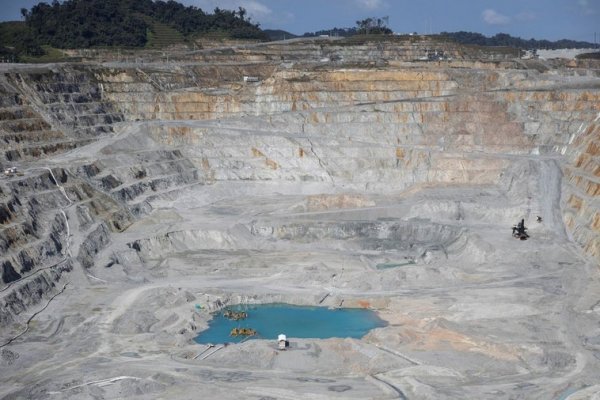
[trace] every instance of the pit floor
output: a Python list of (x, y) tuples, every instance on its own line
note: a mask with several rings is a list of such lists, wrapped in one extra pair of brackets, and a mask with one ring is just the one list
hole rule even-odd
[[(528, 211), (529, 241), (518, 241), (511, 237), (510, 224), (517, 222), (524, 210), (497, 187), (455, 187), (383, 194), (365, 193), (370, 205), (339, 209), (305, 210), (307, 196), (275, 185), (238, 183), (191, 187), (174, 199), (154, 200), (152, 213), (121, 234), (98, 257), (98, 265), (88, 271), (75, 270), (66, 289), (32, 325), (26, 336), (9, 346), (0, 367), (0, 399), (35, 398), (62, 399), (157, 398), (282, 399), (503, 398), (552, 399), (568, 394), (570, 400), (598, 394), (600, 377), (600, 315), (598, 266), (580, 256), (580, 250), (566, 237), (561, 221), (552, 218), (551, 201), (560, 193), (541, 193)], [(255, 304), (275, 302), (311, 305), (371, 308), (388, 324), (359, 339), (298, 339), (292, 352), (278, 352), (272, 340), (257, 340), (206, 349), (194, 342), (194, 337), (208, 326), (209, 314), (223, 304)], [(423, 210), (428, 210), (426, 220), (452, 228), (456, 235), (442, 246), (421, 242), (408, 246), (390, 246), (358, 235), (342, 240), (329, 232), (322, 237), (280, 233), (283, 225), (353, 224), (402, 222), (415, 227), (423, 226)], [(149, 238), (142, 246), (142, 258), (125, 244)], [(112, 253), (120, 254), (121, 263), (104, 268)], [(377, 265), (405, 263), (415, 261), (398, 268), (377, 269)], [(461, 218), (457, 219), (452, 204), (462, 203)], [(536, 211), (545, 216), (543, 224), (532, 222)], [(199, 312), (194, 306), (198, 303), (206, 306)]]

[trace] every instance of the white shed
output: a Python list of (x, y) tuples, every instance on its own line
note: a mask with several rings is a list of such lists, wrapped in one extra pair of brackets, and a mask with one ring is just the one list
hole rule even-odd
[(284, 350), (287, 346), (287, 339), (285, 334), (279, 334), (278, 337), (278, 345), (279, 349)]

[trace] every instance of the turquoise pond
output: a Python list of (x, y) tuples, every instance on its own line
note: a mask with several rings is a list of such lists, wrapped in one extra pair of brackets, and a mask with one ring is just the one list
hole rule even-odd
[(278, 334), (284, 333), (289, 338), (361, 338), (372, 329), (387, 325), (373, 311), (362, 309), (345, 308), (339, 309), (331, 309), (324, 307), (312, 307), (296, 306), (285, 304), (266, 304), (262, 305), (239, 305), (226, 308), (233, 311), (244, 311), (248, 314), (248, 318), (238, 321), (233, 321), (224, 317), (221, 312), (214, 315), (209, 324), (209, 328), (201, 333), (195, 338), (196, 342), (203, 344), (217, 344), (242, 341), (246, 337), (233, 337), (229, 335), (233, 328), (251, 328), (257, 331), (257, 335), (252, 337), (258, 339), (277, 339)]

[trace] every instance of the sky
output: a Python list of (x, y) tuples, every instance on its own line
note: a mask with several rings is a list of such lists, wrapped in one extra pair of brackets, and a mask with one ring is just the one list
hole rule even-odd
[[(199, 7), (206, 11), (212, 11), (216, 6), (225, 9), (236, 9), (240, 6), (246, 9), (254, 22), (258, 22), (263, 29), (282, 29), (295, 34), (337, 27), (353, 27), (359, 19), (389, 16), (389, 26), (393, 31), (401, 33), (416, 32), (425, 34), (460, 30), (477, 32), (490, 36), (501, 32), (524, 38), (556, 40), (564, 38), (594, 42), (594, 32), (600, 43), (600, 0), (178, 0), (184, 4)], [(20, 20), (20, 8), (28, 8), (41, 1), (37, 0), (0, 0), (0, 20)]]

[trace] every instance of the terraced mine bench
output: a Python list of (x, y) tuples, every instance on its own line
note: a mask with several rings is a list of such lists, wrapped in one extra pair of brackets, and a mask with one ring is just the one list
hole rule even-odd
[[(375, 41), (308, 40), (172, 53), (169, 63), (96, 63), (0, 67), (0, 169), (18, 168), (0, 181), (0, 398), (97, 397), (324, 398), (565, 398), (598, 394), (600, 224), (600, 68), (591, 61), (513, 60), (511, 53), (435, 42), (426, 37)], [(210, 313), (227, 305), (279, 303), (372, 309), (387, 323), (361, 338), (294, 339), (294, 351), (279, 353), (270, 339), (253, 338), (240, 344), (200, 349), (193, 339), (209, 325)], [(514, 241), (509, 226), (523, 218), (530, 240)], [(413, 62), (434, 49), (453, 59)], [(260, 77), (245, 86), (244, 77)], [(544, 223), (531, 224), (537, 215)]]

